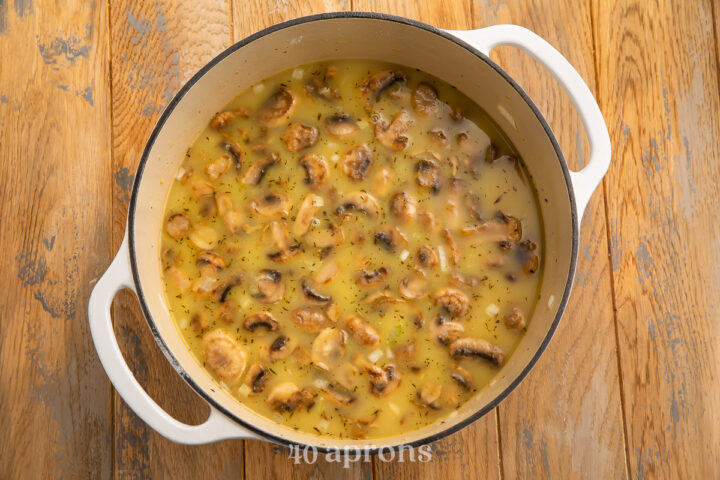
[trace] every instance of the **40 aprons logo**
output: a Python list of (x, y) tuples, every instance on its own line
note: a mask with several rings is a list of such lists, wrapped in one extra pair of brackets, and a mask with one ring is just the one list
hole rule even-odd
[(432, 461), (432, 450), (430, 445), (423, 445), (417, 448), (413, 448), (409, 446), (401, 446), (396, 449), (388, 447), (379, 447), (372, 445), (362, 450), (350, 447), (336, 448), (323, 453), (319, 452), (317, 448), (310, 446), (290, 445), (289, 450), (289, 457), (296, 464), (314, 464), (322, 456), (327, 463), (342, 463), (343, 468), (349, 468), (354, 462), (370, 462), (372, 457), (367, 451), (377, 449), (376, 458), (383, 462), (415, 462), (426, 463)]

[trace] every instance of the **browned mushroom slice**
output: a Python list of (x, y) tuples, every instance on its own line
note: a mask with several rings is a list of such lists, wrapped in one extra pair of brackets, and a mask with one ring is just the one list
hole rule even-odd
[(437, 232), (440, 226), (440, 223), (437, 217), (433, 212), (429, 211), (421, 211), (418, 215), (421, 225), (425, 228), (428, 233), (433, 233)]
[(281, 216), (285, 217), (289, 214), (290, 202), (289, 197), (283, 193), (277, 193), (271, 192), (269, 193), (263, 194), (251, 200), (249, 204), (249, 208), (250, 212), (255, 213), (263, 217)]
[(404, 222), (407, 222), (413, 219), (417, 213), (417, 198), (411, 193), (402, 191), (393, 195), (390, 200), (390, 210), (393, 215), (394, 216)]
[(297, 107), (297, 101), (294, 94), (286, 88), (282, 86), (270, 96), (261, 106), (258, 113), (258, 119), (265, 127), (274, 127), (282, 125), (288, 122), (293, 115)]
[(229, 276), (218, 285), (214, 291), (214, 295), (215, 299), (221, 303), (224, 303), (227, 299), (232, 289), (236, 286), (240, 285), (242, 280), (243, 275), (240, 273)]
[(358, 272), (357, 277), (357, 283), (363, 286), (367, 287), (379, 285), (385, 283), (389, 274), (389, 269), (383, 266), (375, 270), (370, 270), (364, 269)]
[(340, 98), (340, 95), (337, 89), (330, 88), (326, 83), (328, 76), (324, 76), (322, 81), (314, 75), (304, 86), (307, 92), (312, 95), (319, 97), (330, 102), (332, 102)]
[(465, 369), (457, 365), (451, 365), (451, 378), (454, 380), (466, 390), (473, 390), (473, 378), (471, 373)]
[(242, 167), (242, 150), (238, 144), (230, 141), (226, 141), (221, 144), (222, 148), (226, 150), (231, 157), (234, 163), (235, 169), (239, 171)]
[(503, 362), (504, 358), (504, 354), (501, 348), (483, 339), (466, 337), (455, 340), (449, 345), (449, 352), (453, 359), (458, 359), (462, 357), (475, 357), (487, 360), (496, 366), (500, 366)]
[(270, 371), (259, 362), (255, 362), (249, 367), (243, 383), (254, 393), (260, 393), (264, 391)]
[(205, 267), (209, 267), (217, 271), (223, 270), (227, 265), (224, 259), (220, 256), (212, 252), (202, 252), (197, 256), (196, 261), (196, 265), (201, 269)]
[(418, 300), (426, 297), (428, 293), (427, 290), (427, 282), (422, 274), (417, 272), (400, 280), (398, 286), (398, 291), (402, 297), (408, 300)]
[(442, 315), (438, 315), (432, 325), (432, 334), (441, 344), (446, 345), (450, 344), (464, 333), (464, 328), (462, 324), (448, 320)]
[(438, 290), (434, 295), (435, 303), (449, 312), (454, 317), (460, 317), (467, 313), (469, 306), (469, 299), (464, 293), (459, 290), (452, 288), (446, 287)]
[(388, 166), (383, 166), (377, 170), (374, 176), (373, 182), (373, 186), (372, 190), (378, 197), (383, 198), (387, 195), (389, 190), (392, 185), (393, 175), (392, 169)]
[(241, 182), (246, 185), (256, 185), (260, 183), (270, 167), (276, 165), (279, 161), (279, 156), (277, 153), (273, 153), (257, 161), (249, 167), (244, 176), (242, 177)]
[(164, 271), (165, 276), (173, 282), (178, 290), (182, 292), (186, 291), (192, 285), (187, 275), (181, 270), (173, 266), (168, 266)]
[(525, 328), (526, 324), (524, 315), (521, 309), (517, 306), (512, 306), (507, 313), (503, 317), (504, 322), (507, 327), (513, 329), (521, 329)]
[(491, 242), (504, 242), (505, 247), (508, 248), (519, 241), (522, 237), (522, 224), (520, 220), (515, 217), (498, 212), (495, 219), (472, 227), (461, 228), (460, 233), (466, 236), (471, 235), (482, 241)]
[(316, 248), (325, 249), (329, 249), (343, 244), (344, 240), (344, 233), (341, 227), (329, 222), (327, 225), (312, 229), (306, 236), (304, 241), (312, 245)]
[(319, 332), (328, 325), (328, 320), (323, 312), (306, 308), (300, 308), (290, 312), (290, 319), (296, 326), (302, 330), (313, 333)]
[(324, 122), (325, 128), (330, 135), (336, 138), (341, 139), (349, 138), (356, 134), (359, 130), (359, 127), (351, 115), (347, 114), (339, 114), (326, 117)]
[(539, 258), (536, 252), (537, 248), (536, 244), (530, 240), (524, 240), (517, 245), (516, 255), (518, 259), (523, 266), (524, 273), (529, 274), (535, 273), (538, 269), (539, 265)]
[(384, 69), (375, 72), (368, 76), (361, 86), (361, 90), (364, 95), (369, 98), (376, 99), (385, 90), (394, 83), (402, 81), (402, 82), (406, 81), (407, 77), (406, 73), (397, 69)]
[(300, 159), (300, 164), (306, 172), (305, 183), (313, 189), (316, 189), (322, 186), (326, 183), (329, 176), (329, 170), (328, 165), (324, 157), (312, 153), (303, 155)]
[(311, 358), (314, 365), (319, 368), (326, 371), (331, 371), (339, 365), (343, 358), (346, 348), (346, 334), (343, 330), (336, 328), (324, 328), (317, 336), (313, 342), (311, 350)]
[(430, 383), (424, 383), (416, 392), (417, 402), (424, 406), (438, 411), (441, 407), (439, 400), (442, 390), (442, 385)]
[(261, 270), (257, 278), (257, 293), (253, 294), (253, 297), (264, 303), (269, 304), (275, 303), (279, 301), (284, 297), (285, 289), (285, 285), (282, 279), (281, 273), (275, 270), (265, 269), (267, 270)]
[(336, 389), (329, 386), (323, 389), (322, 392), (323, 396), (334, 403), (339, 405), (346, 406), (351, 404), (357, 399), (349, 393), (339, 391)]
[(247, 355), (243, 348), (238, 344), (236, 340), (225, 331), (221, 329), (214, 329), (204, 335), (202, 343), (206, 362), (226, 384), (232, 384), (238, 381), (246, 367)]
[(357, 315), (350, 315), (345, 322), (345, 327), (350, 334), (357, 342), (366, 347), (371, 347), (377, 345), (380, 341), (380, 336), (376, 329), (369, 324), (366, 320)]
[(418, 266), (425, 268), (433, 268), (439, 264), (438, 257), (435, 251), (431, 246), (424, 245), (419, 247), (416, 255)]
[(215, 200), (211, 196), (206, 196), (199, 200), (199, 211), (200, 215), (206, 218), (212, 217), (217, 214), (217, 209)]
[(448, 143), (447, 135), (445, 133), (441, 128), (433, 128), (428, 131), (428, 138), (432, 144), (438, 147), (446, 147)]
[(313, 303), (323, 305), (332, 302), (332, 296), (325, 296), (315, 291), (313, 287), (307, 278), (301, 279), (301, 284), (302, 290), (307, 300)]
[(374, 234), (374, 244), (390, 252), (394, 252), (398, 247), (407, 243), (407, 239), (397, 227), (379, 227)]
[(456, 241), (449, 229), (443, 229), (443, 236), (450, 251), (450, 255), (452, 263), (456, 266), (460, 261), (460, 251)]
[(481, 205), (480, 197), (476, 193), (470, 192), (465, 195), (465, 204), (470, 214), (473, 219), (479, 222), (484, 222), (484, 217)]
[(285, 335), (280, 335), (273, 341), (269, 348), (269, 355), (272, 360), (279, 360), (287, 358), (294, 351), (298, 344)]
[(319, 208), (324, 205), (323, 197), (310, 193), (304, 199), (299, 209), (294, 223), (292, 232), (294, 236), (301, 237), (305, 235), (310, 228)]
[(436, 89), (431, 85), (425, 82), (420, 82), (413, 92), (412, 97), (412, 103), (415, 110), (420, 115), (425, 116), (435, 112), (439, 109), (440, 103)]
[(348, 150), (343, 159), (342, 164), (344, 174), (353, 181), (361, 181), (365, 179), (369, 170), (374, 162), (374, 153), (364, 144), (362, 145), (358, 145)]
[(229, 170), (232, 162), (230, 155), (222, 155), (206, 166), (205, 171), (208, 176), (213, 180), (217, 180), (221, 176)]
[(189, 230), (190, 226), (190, 219), (186, 215), (180, 213), (174, 214), (169, 217), (166, 224), (166, 231), (170, 236), (176, 240), (183, 238)]
[(398, 152), (404, 150), (409, 145), (409, 138), (405, 134), (410, 127), (414, 122), (411, 116), (403, 110), (394, 116), (392, 120), (389, 124), (385, 121), (380, 121), (375, 124), (375, 136), (378, 141), (387, 148), (394, 152)]
[(192, 178), (189, 182), (191, 190), (196, 199), (211, 195), (215, 192), (214, 186), (210, 183), (202, 179), (198, 178)]
[(251, 314), (245, 317), (243, 324), (243, 327), (250, 332), (255, 332), (256, 329), (263, 328), (269, 332), (277, 331), (279, 327), (279, 324), (272, 314), (267, 311), (262, 311)]
[(190, 241), (197, 247), (202, 250), (212, 250), (217, 246), (219, 239), (219, 235), (216, 229), (203, 223), (198, 222), (194, 224), (191, 232), (189, 236)]
[(371, 393), (379, 398), (385, 396), (396, 390), (401, 381), (401, 377), (397, 367), (393, 364), (388, 364), (381, 368), (369, 362), (366, 358), (359, 354), (355, 354), (354, 361), (358, 368), (368, 375), (370, 379), (371, 389)]
[(338, 272), (340, 267), (339, 262), (335, 259), (329, 259), (314, 273), (313, 278), (314, 282), (320, 284), (324, 284), (328, 283), (334, 279)]
[(282, 139), (287, 146), (288, 150), (295, 153), (313, 146), (317, 143), (319, 134), (317, 128), (313, 126), (301, 123), (292, 123), (286, 130), (282, 137)]
[(210, 321), (207, 314), (201, 311), (193, 314), (191, 318), (190, 323), (196, 333), (202, 333), (209, 325)]
[(339, 205), (336, 210), (337, 214), (342, 215), (347, 212), (358, 211), (362, 212), (372, 218), (374, 218), (378, 216), (380, 209), (378, 202), (371, 194), (361, 191), (354, 191), (345, 195), (341, 200)]
[(468, 274), (462, 273), (452, 273), (449, 277), (449, 283), (453, 286), (459, 288), (465, 288), (471, 290), (475, 290), (485, 281), (487, 277), (480, 277)]
[(416, 352), (416, 344), (413, 342), (401, 345), (399, 345), (393, 348), (393, 353), (396, 358), (403, 360), (410, 360), (415, 356)]
[(274, 410), (282, 412), (292, 412), (302, 407), (310, 405), (314, 395), (310, 389), (306, 388), (300, 389), (297, 385), (291, 382), (284, 382), (274, 387), (268, 395), (267, 400), (268, 405)]
[(416, 164), (416, 169), (417, 173), (416, 178), (417, 184), (422, 187), (431, 189), (432, 193), (436, 193), (440, 190), (441, 178), (441, 174), (439, 160), (435, 154), (428, 153), (417, 156), (418, 160)]
[(249, 117), (249, 110), (245, 107), (241, 107), (233, 111), (226, 111), (217, 113), (213, 118), (210, 125), (213, 129), (220, 130), (225, 128), (237, 118), (245, 118)]
[(238, 310), (238, 303), (231, 299), (226, 299), (218, 311), (218, 318), (224, 322), (228, 324), (232, 324), (235, 320)]
[(485, 157), (485, 161), (488, 163), (492, 163), (498, 159), (499, 157), (499, 151), (495, 144), (491, 143), (487, 148), (486, 150)]

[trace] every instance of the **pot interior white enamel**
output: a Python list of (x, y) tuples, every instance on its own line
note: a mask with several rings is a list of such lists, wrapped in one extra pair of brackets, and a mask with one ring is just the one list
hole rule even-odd
[[(550, 130), (530, 101), (498, 67), (470, 47), (431, 27), (388, 17), (356, 16), (322, 16), (276, 27), (250, 38), (227, 51), (197, 75), (172, 102), (150, 139), (138, 172), (129, 217), (131, 255), (136, 285), (144, 311), (161, 347), (175, 367), (199, 393), (230, 417), (273, 440), (328, 447), (391, 446), (424, 442), (454, 431), (490, 410), (522, 379), (549, 341), (566, 302), (574, 269), (577, 246), (577, 222), (567, 168)], [(188, 147), (214, 113), (245, 88), (279, 71), (301, 64), (335, 58), (366, 58), (392, 62), (423, 70), (455, 86), (480, 105), (500, 125), (522, 156), (537, 188), (544, 224), (544, 277), (538, 302), (527, 332), (515, 352), (490, 385), (450, 417), (421, 429), (382, 439), (362, 440), (334, 440), (294, 431), (258, 415), (221, 389), (191, 354), (174, 324), (164, 300), (159, 258), (160, 236), (165, 201), (175, 173)]]

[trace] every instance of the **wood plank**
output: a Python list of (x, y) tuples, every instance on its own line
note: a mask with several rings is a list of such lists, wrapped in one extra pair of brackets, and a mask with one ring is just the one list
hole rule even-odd
[[(582, 221), (580, 252), (573, 293), (564, 316), (552, 342), (530, 375), (498, 409), (502, 456), (505, 478), (622, 478), (626, 474), (622, 420), (611, 291), (603, 198), (601, 189), (595, 193)], [(513, 23), (527, 27), (544, 38), (566, 56), (594, 92), (595, 81), (590, 2), (536, 0), (529, 2), (498, 1), (485, 3), (479, 9), (478, 16), (483, 24)], [(589, 154), (585, 133), (578, 115), (567, 96), (552, 77), (532, 59), (515, 48), (502, 47), (491, 54), (525, 89), (547, 118), (556, 135), (571, 168), (577, 169), (583, 165)]]
[[(394, 461), (386, 463), (375, 457), (373, 464), (373, 473), (376, 478), (394, 478), (399, 477), (411, 479), (430, 478), (456, 479), (473, 478), (493, 479), (501, 477), (496, 422), (496, 414), (492, 412), (470, 426), (451, 436), (432, 444), (432, 460), (427, 463), (413, 463)], [(353, 9), (363, 11), (373, 11), (394, 14), (422, 21), (441, 28), (454, 29), (470, 29), (479, 27), (473, 2), (464, 0), (456, 0), (444, 2), (407, 2), (400, 0), (394, 0), (389, 2), (370, 0), (354, 0)]]
[[(113, 241), (114, 249), (119, 246), (125, 227), (125, 220), (133, 174), (147, 138), (159, 114), (174, 94), (189, 77), (230, 43), (229, 4), (210, 0), (191, 2), (163, 0), (143, 3), (128, 1), (114, 2), (110, 8), (113, 100), (113, 158), (112, 167), (114, 176)], [(242, 441), (233, 441), (198, 447), (181, 446), (164, 439), (141, 421), (118, 396), (115, 405), (115, 474), (117, 478), (243, 478)], [(133, 296), (126, 292), (115, 300), (115, 330), (124, 355), (140, 382), (154, 399), (173, 416), (188, 423), (201, 423), (209, 411), (206, 405), (176, 374), (155, 343)]]
[(107, 266), (110, 256), (110, 151), (108, 34), (105, 3), (31, 1), (0, 2), (0, 115), (3, 127), (0, 131), (0, 240), (0, 302), (3, 306), (0, 325), (0, 478), (108, 478), (111, 473), (110, 387), (93, 347), (87, 319), (86, 303), (95, 280)]
[[(310, 464), (300, 461), (296, 464), (289, 456), (291, 450), (259, 441), (245, 441), (245, 474), (247, 479), (262, 478), (276, 478), (280, 479), (299, 478), (329, 478), (358, 479), (367, 478), (370, 474), (370, 462), (357, 462), (349, 464), (349, 468), (343, 468), (342, 462), (328, 462), (325, 455), (320, 454), (316, 462)], [(291, 2), (284, 0), (267, 1), (255, 0), (241, 2), (236, 0), (233, 3), (233, 29), (234, 41), (238, 41), (255, 32), (276, 23), (301, 16), (328, 11), (341, 11), (350, 9), (350, 0), (331, 0), (327, 1), (305, 0), (298, 2)]]
[(718, 95), (718, 62), (710, 1), (685, 2), (593, 1), (595, 23), (600, 102), (613, 131), (614, 163), (606, 180), (608, 219), (628, 445), (630, 471), (633, 478), (720, 478), (720, 399), (716, 382), (720, 375), (720, 318), (717, 313), (720, 306), (720, 227), (716, 216), (720, 207), (719, 158), (720, 102)]

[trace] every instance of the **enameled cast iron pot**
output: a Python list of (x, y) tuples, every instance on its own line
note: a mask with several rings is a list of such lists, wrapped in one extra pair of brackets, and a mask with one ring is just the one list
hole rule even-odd
[[(170, 440), (187, 444), (199, 444), (232, 438), (261, 439), (282, 444), (310, 445), (321, 449), (346, 448), (375, 452), (382, 448), (424, 444), (455, 432), (489, 412), (519, 384), (540, 357), (556, 329), (570, 294), (577, 258), (580, 220), (587, 202), (609, 166), (611, 150), (609, 137), (601, 112), (585, 83), (564, 57), (543, 39), (520, 26), (502, 25), (471, 31), (444, 31), (422, 23), (388, 15), (349, 12), (309, 16), (272, 26), (230, 47), (201, 69), (176, 95), (161, 116), (146, 145), (136, 175), (130, 203), (126, 235), (113, 262), (94, 288), (89, 303), (90, 327), (98, 355), (112, 383), (127, 404), (150, 426)], [(423, 70), (457, 87), (480, 106), (499, 124), (522, 156), (537, 188), (544, 224), (544, 277), (537, 306), (523, 340), (492, 382), (451, 417), (414, 431), (380, 439), (362, 440), (332, 440), (296, 431), (256, 414), (220, 388), (189, 352), (164, 302), (160, 260), (160, 237), (165, 199), (188, 146), (212, 116), (241, 91), (275, 73), (304, 63), (343, 58), (362, 58), (392, 62)], [(210, 404), (210, 417), (201, 425), (191, 426), (180, 423), (163, 411), (142, 389), (125, 363), (113, 332), (109, 308), (116, 291), (128, 287), (136, 293), (150, 329), (165, 356), (187, 383)], [(589, 139), (591, 153), (589, 163), (579, 172), (570, 172), (551, 129), (537, 107), (512, 78), (488, 57), (489, 51), (497, 45), (519, 46), (547, 68), (565, 89), (581, 116)]]

